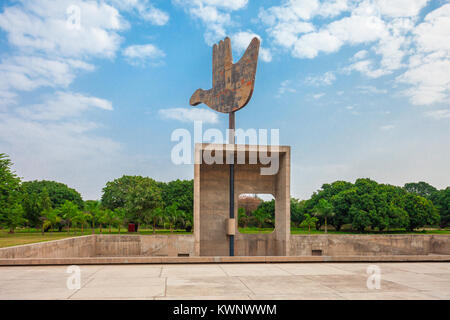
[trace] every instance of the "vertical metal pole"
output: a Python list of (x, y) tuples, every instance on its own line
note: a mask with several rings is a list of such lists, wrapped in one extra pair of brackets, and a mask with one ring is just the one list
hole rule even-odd
[[(234, 159), (233, 162), (230, 166), (230, 189), (229, 200), (230, 204), (229, 208), (230, 210), (229, 215), (230, 219), (234, 219)], [(233, 112), (229, 113), (229, 144), (235, 145), (235, 114), (236, 113)], [(229, 252), (230, 256), (234, 256), (234, 235), (230, 235), (230, 239)], [(234, 151), (233, 153), (233, 160), (234, 158)]]

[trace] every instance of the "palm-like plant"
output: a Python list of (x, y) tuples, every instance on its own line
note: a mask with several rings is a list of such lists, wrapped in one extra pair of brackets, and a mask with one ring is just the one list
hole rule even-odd
[(95, 219), (99, 224), (100, 232), (101, 234), (102, 232), (103, 224), (107, 223), (107, 218), (106, 211), (104, 210), (99, 210), (96, 212)]
[(118, 227), (118, 233), (120, 234), (121, 227), (124, 222), (126, 214), (125, 209), (121, 208), (116, 208), (114, 211), (114, 222)]
[(69, 234), (70, 234), (70, 230), (74, 217), (76, 217), (79, 211), (78, 206), (74, 203), (70, 201), (65, 201), (64, 204), (59, 207), (59, 210), (61, 217), (65, 219), (67, 223), (68, 229)]
[(151, 219), (152, 225), (153, 234), (157, 233), (156, 232), (156, 224), (164, 219), (164, 212), (162, 208), (158, 207), (157, 207), (150, 212), (149, 218)]
[(314, 207), (314, 214), (315, 216), (319, 216), (324, 218), (325, 226), (325, 233), (327, 233), (327, 219), (333, 217), (335, 214), (334, 210), (333, 205), (326, 200), (325, 199), (321, 199), (318, 204)]
[(184, 214), (184, 212), (180, 210), (178, 210), (178, 205), (176, 202), (171, 205), (167, 207), (166, 206), (165, 218), (169, 224), (170, 230), (170, 232), (173, 232), (173, 227), (175, 226), (176, 222), (183, 218)]
[(315, 226), (315, 225), (318, 220), (319, 219), (313, 216), (308, 215), (310, 214), (305, 214), (304, 216), (304, 220), (301, 222), (300, 227), (308, 227), (308, 233), (310, 233), (311, 227), (311, 226)]
[(95, 201), (89, 200), (85, 202), (85, 212), (89, 213), (91, 216), (92, 234), (96, 233), (95, 232), (95, 225), (96, 219), (100, 210), (100, 203), (99, 201)]
[(90, 221), (92, 217), (89, 213), (81, 211), (78, 211), (77, 215), (73, 218), (73, 221), (80, 224), (81, 226), (81, 233), (84, 234), (84, 225), (85, 225)]
[(60, 211), (57, 209), (47, 209), (49, 210), (45, 210), (42, 214), (44, 219), (42, 226), (42, 234), (47, 228), (51, 228), (53, 227), (63, 219), (60, 216)]

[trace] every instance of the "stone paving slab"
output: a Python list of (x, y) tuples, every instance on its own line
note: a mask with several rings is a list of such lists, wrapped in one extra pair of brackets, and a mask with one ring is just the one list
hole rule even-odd
[[(66, 266), (0, 267), (0, 299), (151, 299), (171, 299), (256, 300), (260, 299), (279, 300), (311, 300), (331, 299), (335, 300), (356, 299), (450, 299), (450, 262), (425, 263), (254, 263), (178, 264), (120, 265), (81, 265), (81, 288), (77, 290), (68, 290), (66, 283), (69, 276)], [(381, 272), (381, 289), (367, 289), (367, 267), (376, 264)]]

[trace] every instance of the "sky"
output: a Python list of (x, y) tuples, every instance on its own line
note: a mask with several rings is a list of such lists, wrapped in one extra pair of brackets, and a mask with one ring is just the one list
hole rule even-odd
[(441, 0), (338, 0), (330, 1), (308, 0), (95, 0), (1, 0), (0, 5), (0, 152), (9, 155), (19, 176), (26, 180), (44, 179), (62, 182), (79, 191), (85, 200), (100, 198), (105, 183), (126, 174), (148, 176), (160, 181), (193, 178), (193, 165), (174, 165), (171, 160), (171, 151), (176, 142), (171, 141), (171, 133), (180, 127), (193, 132), (193, 121), (202, 119), (204, 128), (217, 128), (224, 131), (228, 124), (227, 115), (217, 113), (204, 105), (189, 107), (189, 99), (196, 88), (211, 88), (212, 45), (227, 36), (231, 38), (234, 61), (238, 60), (254, 36), (262, 39), (254, 93), (251, 102), (236, 114), (236, 127), (241, 128), (280, 129), (280, 145), (291, 145), (291, 195), (305, 200), (324, 183), (368, 177), (380, 182), (398, 185), (414, 181), (427, 181), (439, 189), (450, 185), (450, 2)]

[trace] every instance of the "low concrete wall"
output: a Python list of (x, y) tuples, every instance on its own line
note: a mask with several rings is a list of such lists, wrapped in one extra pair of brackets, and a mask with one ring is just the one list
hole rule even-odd
[(291, 235), (291, 256), (305, 256), (312, 255), (314, 251), (321, 251), (321, 255), (328, 256), (370, 256), (393, 255), (418, 255), (441, 254), (446, 255), (450, 254), (450, 236), (446, 235)]
[(180, 255), (187, 256), (192, 256), (194, 253), (194, 239), (193, 235), (110, 235), (96, 235), (95, 254), (98, 257), (103, 257), (107, 256), (111, 257), (122, 256), (164, 256), (175, 257)]
[[(194, 256), (194, 235), (92, 235), (5, 248), (0, 249), (0, 259), (60, 258), (133, 257), (163, 257)], [(378, 256), (403, 256), (450, 255), (450, 235), (291, 235), (290, 242), (290, 256), (311, 256), (314, 250), (324, 256), (340, 257), (357, 256), (363, 257)], [(237, 252), (239, 256), (273, 256), (276, 248), (271, 247), (270, 235), (255, 234), (238, 237), (236, 243)]]
[(95, 236), (88, 235), (90, 236), (83, 236), (58, 240), (37, 243), (17, 246), (4, 248), (0, 248), (0, 258), (6, 259), (19, 258), (60, 258), (83, 257), (93, 257), (95, 254)]
[(27, 258), (73, 258), (96, 257), (120, 257), (143, 256), (166, 256), (170, 257), (185, 256), (193, 256), (194, 250), (194, 239), (193, 235), (91, 235), (38, 243), (18, 246), (3, 248), (0, 249), (0, 259)]

